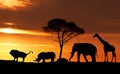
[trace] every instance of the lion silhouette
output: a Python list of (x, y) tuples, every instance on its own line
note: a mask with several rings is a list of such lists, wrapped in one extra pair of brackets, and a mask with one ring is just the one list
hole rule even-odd
[(10, 55), (13, 56), (14, 60), (14, 61), (18, 61), (18, 58), (22, 58), (23, 60), (22, 61), (24, 62), (27, 55), (31, 53), (33, 53), (33, 51), (31, 51), (28, 53), (27, 53), (13, 49), (10, 51)]

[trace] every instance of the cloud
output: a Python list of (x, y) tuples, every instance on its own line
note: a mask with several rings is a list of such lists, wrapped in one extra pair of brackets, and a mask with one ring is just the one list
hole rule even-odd
[(22, 8), (26, 8), (32, 5), (34, 5), (34, 3), (30, 0), (0, 0), (0, 8), (3, 9), (17, 10), (21, 9)]
[(0, 43), (0, 46), (7, 46), (5, 45), (10, 46), (29, 46), (42, 47), (50, 47), (54, 48), (55, 46), (54, 45), (46, 44), (21, 44), (9, 43)]
[(31, 35), (44, 36), (50, 36), (52, 35), (47, 33), (35, 31), (25, 30), (18, 29), (12, 28), (0, 28), (0, 32), (2, 33), (13, 34), (22, 34)]
[(0, 43), (0, 46), (6, 45), (9, 46), (7, 45), (14, 46), (19, 46), (19, 44), (7, 43)]
[[(69, 21), (73, 21), (74, 22), (81, 27), (83, 27), (86, 31), (87, 32), (120, 32), (118, 28), (119, 26), (120, 28), (120, 14), (119, 16), (120, 10), (119, 11), (120, 5), (120, 1), (118, 0), (112, 1), (114, 0), (109, 0), (109, 3), (108, 0), (74, 0), (54, 0), (29, 0), (36, 5), (29, 7), (31, 8), (26, 8), (26, 12), (25, 10), (14, 11), (6, 10), (0, 10), (0, 14), (1, 14), (0, 18), (3, 18), (1, 19), (0, 20), (0, 27), (7, 27), (1, 23), (6, 22), (11, 22), (15, 24), (10, 27), (15, 28), (29, 30), (39, 30), (41, 31), (43, 26), (47, 25), (47, 22), (52, 19), (55, 18), (63, 18)], [(117, 23), (113, 21), (114, 20), (118, 20)], [(103, 28), (104, 26), (108, 26), (108, 28)], [(109, 28), (111, 25), (112, 30)], [(110, 26), (108, 25), (109, 23), (110, 25)]]

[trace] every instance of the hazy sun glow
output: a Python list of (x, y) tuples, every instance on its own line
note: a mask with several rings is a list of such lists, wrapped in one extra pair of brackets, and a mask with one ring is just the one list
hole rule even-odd
[(1, 30), (0, 28), (0, 32), (7, 33), (17, 33), (17, 31), (13, 29), (7, 28), (2, 28)]
[(45, 36), (49, 36), (51, 35), (43, 32), (37, 32), (25, 30), (16, 29), (12, 28), (0, 28), (0, 32), (2, 33), (15, 34), (23, 34), (36, 35)]
[(0, 0), (0, 8), (7, 9), (5, 8), (15, 10), (18, 8), (21, 8), (28, 7), (26, 6), (31, 4), (30, 0)]
[(16, 24), (13, 24), (15, 23), (10, 22), (6, 22), (3, 24), (11, 26)]

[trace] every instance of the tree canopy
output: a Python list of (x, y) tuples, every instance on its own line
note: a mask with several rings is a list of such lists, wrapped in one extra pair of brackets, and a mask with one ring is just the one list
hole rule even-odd
[(43, 27), (43, 29), (46, 33), (47, 32), (53, 33), (57, 35), (56, 41), (59, 42), (60, 48), (60, 58), (61, 58), (63, 46), (70, 40), (76, 36), (81, 35), (79, 34), (84, 34), (85, 32), (85, 30), (84, 29), (77, 26), (75, 22), (68, 22), (64, 19), (56, 18), (54, 19), (53, 19), (49, 21), (48, 20), (47, 26)]

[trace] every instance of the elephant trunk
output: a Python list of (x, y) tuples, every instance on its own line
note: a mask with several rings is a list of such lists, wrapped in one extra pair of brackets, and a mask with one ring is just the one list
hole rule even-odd
[(70, 61), (72, 57), (73, 57), (75, 52), (71, 52), (71, 57), (69, 58), (69, 62)]
[(75, 44), (72, 48), (71, 57), (69, 58), (69, 62), (70, 61), (72, 57), (73, 57), (75, 52), (76, 52), (76, 46)]

